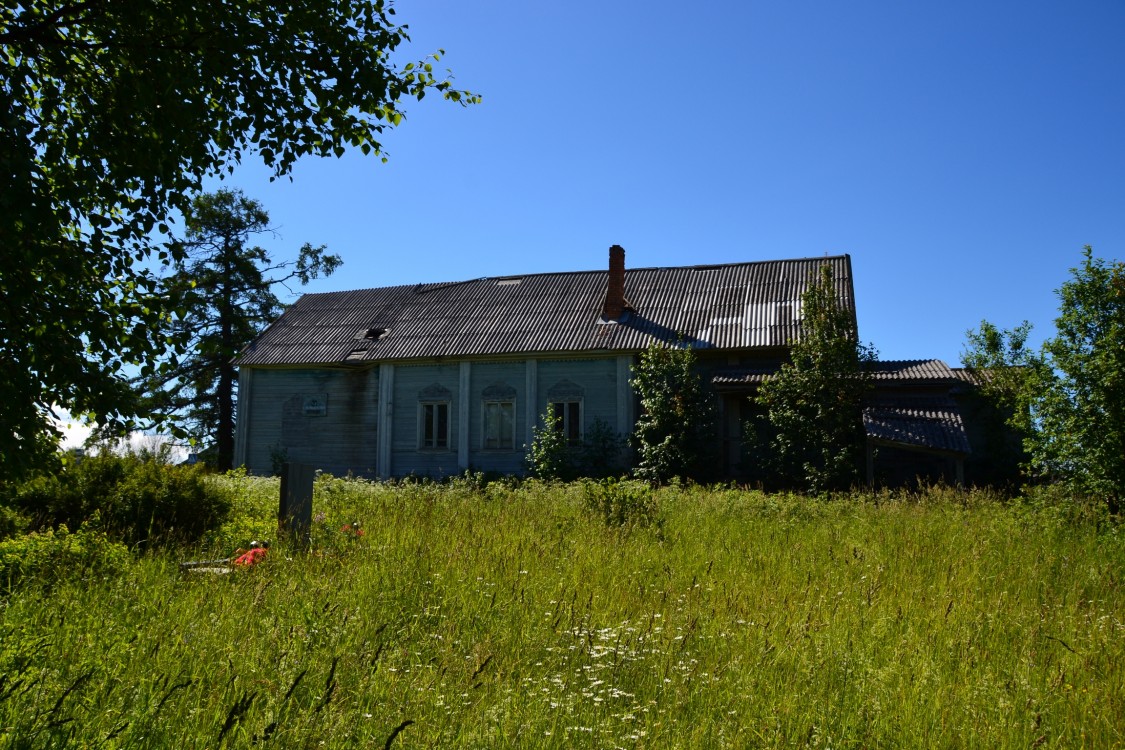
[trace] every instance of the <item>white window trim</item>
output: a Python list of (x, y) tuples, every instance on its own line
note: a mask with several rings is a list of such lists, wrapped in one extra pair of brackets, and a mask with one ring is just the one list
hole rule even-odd
[[(506, 398), (504, 399), (482, 399), (481, 426), (481, 451), (493, 453), (504, 452), (512, 452), (517, 450), (516, 430), (517, 414), (516, 399)], [(511, 443), (507, 446), (489, 447), (487, 443), (488, 439), (488, 410), (491, 405), (503, 406), (504, 405), (511, 405), (512, 415), (509, 424), (510, 432), (509, 437)]]
[[(428, 452), (451, 452), (454, 448), (452, 441), (452, 415), (451, 402), (447, 400), (419, 401), (418, 412), (418, 418), (417, 443), (419, 451)], [(444, 406), (446, 410), (445, 441), (445, 446), (436, 445), (428, 447), (425, 443), (426, 415), (426, 407), (440, 407)], [(437, 441), (438, 413), (435, 408), (434, 416), (435, 444)]]

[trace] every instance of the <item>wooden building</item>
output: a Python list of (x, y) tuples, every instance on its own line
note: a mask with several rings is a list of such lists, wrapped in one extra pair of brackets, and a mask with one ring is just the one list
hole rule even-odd
[[(522, 474), (526, 449), (544, 412), (556, 413), (570, 437), (578, 440), (597, 420), (625, 436), (632, 432), (638, 407), (629, 374), (636, 357), (652, 343), (691, 345), (720, 406), (725, 474), (739, 474), (741, 425), (748, 399), (764, 376), (778, 368), (799, 331), (801, 297), (822, 264), (831, 266), (841, 306), (855, 310), (850, 256), (702, 266), (626, 269), (624, 249), (612, 246), (607, 270), (504, 277), (304, 295), (240, 355), (235, 460), (255, 473), (270, 473), (282, 459), (310, 464), (331, 473), (384, 477), (415, 475), (444, 477), (467, 469)], [(867, 424), (870, 439), (879, 445), (960, 461), (970, 450), (955, 402), (943, 402), (941, 415), (905, 410), (900, 402), (874, 404)], [(930, 376), (945, 364), (911, 368), (911, 363), (881, 363), (885, 381), (900, 391), (911, 383), (934, 398), (948, 397), (941, 385)]]

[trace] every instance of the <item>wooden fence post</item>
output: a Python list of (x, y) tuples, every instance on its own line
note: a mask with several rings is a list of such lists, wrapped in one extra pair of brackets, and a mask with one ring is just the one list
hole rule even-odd
[(279, 536), (287, 536), (303, 547), (308, 545), (312, 518), (313, 485), (315, 477), (315, 469), (310, 465), (286, 462), (282, 468), (278, 520)]

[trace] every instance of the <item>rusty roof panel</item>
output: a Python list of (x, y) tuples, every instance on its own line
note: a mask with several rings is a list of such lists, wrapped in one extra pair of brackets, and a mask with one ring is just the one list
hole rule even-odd
[(304, 295), (240, 355), (239, 365), (325, 364), (360, 360), (353, 351), (357, 335), (369, 328), (386, 328), (386, 334), (369, 343), (361, 361), (369, 363), (427, 358), (607, 351), (636, 353), (654, 342), (673, 343), (682, 340), (699, 349), (748, 349), (785, 346), (799, 334), (800, 297), (821, 265), (828, 264), (833, 270), (839, 297), (848, 309), (855, 310), (849, 256), (672, 268), (626, 269), (625, 294), (629, 310), (619, 323), (600, 320), (608, 282), (608, 271), (573, 272), (401, 286)]

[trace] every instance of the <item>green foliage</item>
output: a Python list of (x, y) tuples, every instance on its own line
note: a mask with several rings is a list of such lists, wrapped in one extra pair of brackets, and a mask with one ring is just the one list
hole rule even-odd
[(1086, 246), (1082, 265), (1072, 270), (1073, 277), (1059, 288), (1060, 314), (1056, 321), (1057, 334), (1043, 343), (1045, 366), (1034, 370), (1033, 415), (1037, 422), (1032, 449), (1033, 458), (1049, 473), (1063, 477), (1076, 491), (1105, 499), (1116, 509), (1125, 497), (1125, 263), (1092, 258), (1092, 248)]
[(6, 505), (0, 504), (0, 540), (25, 533), (31, 524), (31, 520), (24, 514)]
[(220, 524), (213, 525), (201, 538), (200, 547), (208, 557), (219, 557), (231, 554), (236, 548), (245, 548), (252, 540), (276, 541), (278, 531), (279, 479), (249, 475), (242, 467), (219, 477), (210, 479), (229, 497), (235, 499), (230, 510)]
[(715, 474), (716, 466), (717, 429), (713, 398), (706, 393), (695, 367), (695, 355), (689, 347), (652, 345), (642, 355), (632, 371), (632, 384), (640, 399), (642, 412), (636, 424), (634, 439), (638, 459), (635, 472), (638, 477), (655, 484), (667, 483), (675, 477), (704, 482)]
[(580, 477), (599, 479), (619, 476), (626, 471), (624, 458), (627, 450), (627, 440), (607, 422), (599, 418), (594, 420), (585, 430), (578, 448), (578, 465)]
[(985, 321), (978, 332), (970, 332), (964, 363), (979, 374), (984, 390), (1012, 409), (1012, 423), (1023, 432), (1033, 469), (1046, 477), (1062, 481), (1073, 493), (1100, 498), (1115, 510), (1125, 497), (1125, 263), (1094, 258), (1091, 247), (1085, 247), (1081, 266), (1071, 270), (1072, 277), (1059, 288), (1060, 307), (1055, 336), (1046, 340), (1038, 353), (1027, 350), (1028, 324), (1003, 332)]
[(614, 476), (624, 471), (622, 457), (627, 443), (605, 420), (597, 419), (586, 430), (579, 445), (570, 445), (561, 427), (559, 418), (548, 411), (542, 415), (540, 424), (533, 429), (533, 439), (527, 450), (525, 461), (529, 474), (536, 479), (571, 481), (580, 477), (599, 478)]
[(973, 452), (968, 459), (966, 468), (974, 483), (1014, 489), (1039, 472), (1033, 468), (1028, 475), (1028, 456), (1023, 445), (1033, 428), (1030, 407), (1025, 397), (1032, 375), (1043, 364), (1038, 353), (1027, 346), (1031, 325), (1026, 321), (1012, 330), (1003, 330), (983, 320), (979, 329), (968, 332), (966, 348), (962, 353), (962, 363), (972, 372), (977, 387), (961, 398), (961, 407), (967, 422), (977, 426), (978, 434), (972, 436)]
[(34, 532), (0, 541), (0, 588), (9, 589), (22, 582), (32, 582), (42, 585), (49, 585), (64, 580), (83, 580), (90, 576), (103, 576), (117, 573), (124, 569), (131, 559), (128, 549), (119, 542), (112, 541), (106, 533), (97, 528), (99, 520), (95, 515), (90, 524), (84, 524), (78, 531), (71, 533), (65, 525), (42, 532)]
[(289, 458), (288, 449), (279, 442), (270, 446), (269, 450), (271, 473), (272, 476), (281, 476), (284, 471), (285, 464), (289, 462)]
[(1031, 428), (1024, 396), (1032, 372), (1042, 364), (1040, 356), (1026, 345), (1032, 328), (1030, 323), (1026, 321), (1012, 330), (1004, 330), (986, 321), (982, 321), (979, 329), (967, 332), (967, 343), (962, 355), (962, 363), (973, 372), (981, 390), (989, 395), (1000, 406), (1012, 410), (1018, 426), (1025, 431)]
[(573, 450), (568, 444), (567, 438), (560, 427), (561, 419), (548, 411), (542, 415), (539, 425), (533, 427), (533, 439), (527, 450), (525, 461), (528, 471), (532, 477), (544, 480), (568, 480), (574, 478), (574, 467)]
[[(1065, 516), (1066, 503), (1008, 502), (946, 488), (917, 494), (856, 495), (833, 503), (715, 486), (653, 489), (667, 533), (613, 533), (590, 518), (583, 485), (536, 482), (474, 490), (469, 482), (387, 483), (320, 477), (313, 506), (326, 537), (305, 554), (275, 544), (267, 564), (218, 576), (178, 573), (182, 551), (133, 556), (115, 576), (81, 575), (43, 589), (23, 584), (7, 593), (0, 608), (0, 747), (383, 748), (395, 729), (410, 721), (390, 747), (684, 748), (803, 747), (908, 748), (955, 747), (1026, 748), (1115, 747), (1125, 704), (1125, 590), (1125, 536), (1106, 516)], [(278, 480), (238, 475), (215, 478), (238, 500), (235, 516), (262, 516), (277, 498)], [(364, 538), (343, 536), (341, 525), (363, 521)]]
[(382, 133), (402, 122), (404, 103), (435, 91), (462, 106), (479, 99), (433, 74), (436, 56), (403, 66), (395, 58), (408, 33), (393, 20), (394, 8), (380, 0), (309, 0), (297, 3), (250, 0), (147, 0), (85, 3), (66, 0), (33, 0), (0, 6), (0, 247), (4, 261), (0, 279), (0, 393), (0, 482), (52, 463), (59, 434), (49, 417), (55, 407), (95, 417), (99, 424), (125, 427), (139, 405), (131, 399), (125, 373), (134, 366), (151, 375), (157, 356), (176, 343), (167, 338), (164, 327), (172, 311), (151, 268), (154, 260), (180, 256), (176, 246), (160, 244), (177, 214), (188, 214), (205, 178), (225, 175), (246, 157), (257, 156), (279, 177), (288, 176), (301, 156), (342, 156), (350, 147), (380, 156)]
[(230, 509), (230, 500), (222, 489), (209, 481), (201, 467), (173, 466), (131, 455), (121, 456), (105, 452), (85, 459), (56, 474), (37, 477), (15, 488), (11, 504), (32, 518), (36, 526), (66, 526), (74, 528), (99, 515), (102, 528), (114, 538), (130, 545), (176, 545), (197, 541), (206, 532), (224, 521)]
[(607, 527), (640, 526), (662, 525), (653, 489), (647, 483), (609, 478), (598, 481), (587, 481), (582, 484), (587, 509), (600, 517)]
[(206, 462), (222, 471), (233, 469), (234, 425), (237, 374), (235, 357), (267, 326), (284, 312), (284, 305), (273, 289), (294, 279), (303, 285), (320, 275), (331, 275), (342, 263), (338, 256), (326, 254), (324, 247), (303, 246), (296, 261), (275, 262), (264, 248), (249, 245), (253, 237), (270, 231), (269, 217), (262, 205), (236, 190), (223, 189), (196, 197), (185, 217), (186, 238), (172, 263), (173, 272), (162, 281), (164, 292), (177, 312), (168, 323), (169, 335), (177, 337), (186, 351), (136, 384), (144, 411), (160, 415), (183, 436), (193, 438)]
[(863, 403), (871, 388), (870, 366), (876, 359), (874, 349), (859, 343), (854, 313), (841, 305), (831, 269), (825, 264), (803, 295), (800, 338), (792, 344), (789, 362), (784, 363), (777, 374), (768, 378), (761, 387), (756, 401), (764, 410), (770, 436), (766, 458), (785, 481), (815, 494), (853, 487), (860, 481), (865, 437), (862, 416)]

